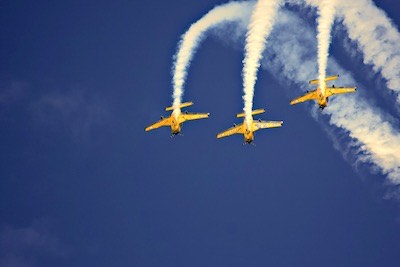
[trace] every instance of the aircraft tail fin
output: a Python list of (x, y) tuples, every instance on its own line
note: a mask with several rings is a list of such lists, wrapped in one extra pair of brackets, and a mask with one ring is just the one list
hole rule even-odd
[[(331, 81), (333, 80), (337, 80), (339, 77), (339, 75), (332, 75), (334, 76), (329, 76), (325, 78), (325, 82)], [(309, 84), (317, 84), (320, 82), (318, 81), (320, 80), (317, 79), (309, 81)]]
[[(258, 110), (253, 110), (252, 113), (253, 117), (255, 115), (261, 114), (265, 112), (265, 109), (256, 109)], [(245, 113), (239, 113), (238, 115), (237, 113), (237, 118), (241, 118), (245, 117)]]
[[(179, 108), (183, 108), (191, 106), (195, 103), (192, 102), (185, 102), (181, 104), (180, 103)], [(166, 111), (170, 111), (174, 110), (174, 106), (169, 106), (171, 107), (166, 107), (165, 111), (166, 109)]]

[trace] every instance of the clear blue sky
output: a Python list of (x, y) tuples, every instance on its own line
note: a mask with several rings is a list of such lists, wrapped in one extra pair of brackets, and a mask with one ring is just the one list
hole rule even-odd
[[(243, 147), (241, 136), (217, 141), (215, 134), (235, 122), (234, 115), (242, 109), (241, 66), (243, 53), (215, 38), (208, 38), (201, 47), (190, 70), (185, 100), (196, 102), (191, 111), (212, 113), (210, 119), (185, 125), (183, 129), (185, 136), (170, 140), (168, 128), (145, 134), (144, 127), (165, 115), (163, 110), (171, 101), (171, 62), (179, 37), (189, 25), (221, 1), (213, 0), (191, 1), (180, 0), (166, 1), (73, 1), (3, 1), (0, 5), (0, 267), (46, 266), (122, 266), (308, 266), (395, 267), (400, 265), (400, 237), (399, 210), (395, 201), (382, 201), (384, 176), (369, 174), (364, 167), (358, 172), (344, 160), (322, 128), (309, 114), (305, 108), (291, 108), (288, 104), (290, 99), (278, 82), (262, 71), (256, 87), (255, 107), (268, 107), (264, 119), (285, 120), (284, 128), (256, 133), (256, 147)], [(375, 2), (387, 11), (396, 25), (400, 25), (398, 1), (382, 0)]]

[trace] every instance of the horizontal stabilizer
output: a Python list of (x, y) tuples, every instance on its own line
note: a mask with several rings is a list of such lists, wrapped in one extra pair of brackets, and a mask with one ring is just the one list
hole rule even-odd
[[(333, 80), (337, 80), (339, 77), (339, 75), (332, 75), (334, 76), (329, 76), (325, 78), (325, 82), (331, 81)], [(309, 81), (309, 84), (317, 84), (320, 82), (318, 81), (320, 80), (317, 79)]]
[[(186, 102), (179, 105), (179, 107), (180, 109), (194, 105), (193, 104), (193, 102)], [(169, 106), (171, 107), (168, 107), (164, 110), (168, 111), (172, 111), (174, 108), (174, 106)]]
[[(265, 109), (256, 109), (258, 110), (253, 110), (252, 112), (252, 116), (264, 113), (265, 111)], [(237, 118), (240, 118), (245, 117), (245, 113), (239, 113), (238, 115), (237, 113)]]

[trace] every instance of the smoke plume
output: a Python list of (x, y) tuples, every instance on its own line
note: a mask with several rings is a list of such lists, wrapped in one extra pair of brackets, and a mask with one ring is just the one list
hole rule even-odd
[[(355, 161), (360, 162), (372, 167), (388, 177), (390, 184), (400, 185), (400, 137), (399, 130), (389, 122), (393, 120), (387, 113), (372, 104), (358, 92), (357, 94), (334, 98), (329, 104), (328, 108), (324, 111), (327, 116), (319, 116), (317, 120), (328, 121), (328, 129), (339, 131), (344, 138), (338, 141), (352, 145), (352, 151)], [(267, 70), (278, 79), (289, 86), (294, 84), (304, 90), (308, 89), (306, 82), (309, 78), (317, 75), (317, 45), (315, 31), (296, 14), (288, 11), (281, 11), (277, 17), (277, 21), (266, 48), (266, 57), (261, 62), (261, 55), (258, 60)], [(248, 21), (252, 8), (252, 3), (235, 3), (240, 11), (240, 14), (233, 14), (229, 17), (218, 17), (212, 23), (208, 24), (208, 28), (202, 28), (202, 33), (217, 25), (222, 25), (227, 21)], [(351, 74), (340, 66), (335, 60), (331, 58), (328, 70), (341, 74), (341, 84), (346, 85), (352, 85), (357, 84)], [(237, 30), (244, 34), (249, 27), (239, 24)], [(195, 51), (199, 42), (192, 42), (193, 47), (187, 47), (187, 51)], [(358, 12), (363, 13), (369, 11), (361, 8)], [(300, 92), (290, 93), (291, 96), (297, 96)], [(224, 36), (225, 39), (234, 36)], [(260, 42), (266, 42), (264, 38)], [(225, 7), (221, 6), (217, 9)]]
[(334, 21), (335, 9), (335, 0), (323, 0), (319, 6), (319, 15), (317, 29), (318, 35), (317, 33), (318, 47), (318, 57), (319, 73), (318, 77), (319, 81), (319, 84), (322, 94), (325, 95), (326, 83), (325, 83), (327, 63), (329, 55), (329, 48), (331, 40), (331, 31), (332, 25)]
[[(341, 21), (348, 33), (348, 37), (357, 44), (357, 50), (363, 54), (364, 63), (372, 66), (375, 73), (380, 73), (386, 80), (386, 87), (397, 96), (397, 103), (400, 103), (400, 34), (398, 30), (393, 24), (384, 11), (380, 9), (370, 0), (355, 0), (351, 1), (345, 0), (335, 0), (336, 14)], [(318, 6), (319, 0), (302, 0), (302, 2), (314, 6)], [(298, 0), (287, 0), (297, 4), (303, 4)]]
[(255, 83), (257, 78), (257, 74), (266, 44), (266, 40), (273, 28), (277, 12), (281, 2), (281, 0), (259, 0), (256, 5), (252, 14), (246, 38), (245, 55), (243, 69), (244, 110), (246, 123), (249, 125), (251, 124), (253, 103), (254, 89)]
[[(354, 160), (371, 166), (388, 177), (388, 181), (392, 184), (400, 184), (400, 137), (399, 130), (389, 122), (393, 119), (382, 110), (370, 103), (358, 92), (355, 94), (335, 97), (329, 103), (328, 108), (324, 110), (328, 118), (318, 118), (318, 120), (328, 119), (328, 130), (339, 129), (348, 137), (339, 141), (353, 144), (352, 152), (355, 156)], [(263, 64), (270, 73), (285, 84), (290, 83), (300, 87), (305, 91), (309, 87), (305, 82), (307, 77), (312, 77), (317, 71), (316, 59), (317, 45), (315, 41), (315, 32), (295, 13), (283, 10), (279, 15), (276, 27), (271, 36), (267, 50), (267, 56)], [(332, 57), (328, 70), (341, 74), (340, 82), (346, 86), (357, 84), (350, 72), (341, 67)], [(299, 95), (295, 93), (290, 95)]]
[(174, 114), (178, 116), (180, 111), (179, 107), (181, 103), (184, 90), (184, 86), (186, 81), (188, 69), (196, 51), (199, 45), (203, 39), (207, 31), (222, 24), (229, 22), (233, 22), (244, 23), (246, 26), (250, 14), (245, 12), (251, 12), (253, 3), (245, 2), (231, 2), (214, 8), (206, 14), (199, 20), (191, 25), (185, 34), (180, 39), (177, 51), (174, 57), (173, 70), (172, 68), (173, 78), (172, 82), (173, 84), (173, 100)]

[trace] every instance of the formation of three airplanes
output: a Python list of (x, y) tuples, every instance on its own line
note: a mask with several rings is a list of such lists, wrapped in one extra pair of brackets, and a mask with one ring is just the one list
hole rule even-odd
[[(180, 135), (182, 124), (187, 121), (208, 118), (210, 113), (188, 113), (187, 111), (181, 114), (181, 109), (193, 105), (193, 102), (185, 102), (180, 105), (178, 109), (174, 111), (174, 106), (168, 107), (167, 106), (166, 111), (172, 111), (171, 115), (165, 118), (161, 116), (161, 120), (151, 125), (144, 130), (148, 131), (156, 129), (160, 127), (167, 126), (171, 128), (171, 136)], [(341, 94), (352, 93), (356, 91), (356, 87), (334, 87), (336, 86), (328, 87), (326, 86), (326, 82), (336, 80), (338, 79), (339, 75), (333, 75), (335, 76), (330, 76), (325, 79), (325, 85), (326, 89), (324, 95), (320, 86), (316, 89), (312, 91), (307, 91), (307, 93), (291, 101), (290, 104), (293, 105), (307, 101), (312, 100), (316, 101), (321, 111), (326, 107), (330, 96)], [(242, 123), (237, 125), (222, 132), (217, 135), (217, 138), (221, 138), (236, 134), (243, 134), (245, 144), (249, 144), (253, 142), (254, 138), (254, 132), (261, 129), (281, 127), (283, 125), (283, 121), (264, 121), (260, 119), (256, 120), (257, 121), (251, 120), (251, 124), (247, 124), (244, 119)], [(265, 109), (252, 110), (252, 116), (264, 113)], [(311, 80), (308, 84), (319, 84), (319, 80)], [(237, 118), (241, 118), (245, 118), (245, 114), (241, 113), (237, 114)]]

